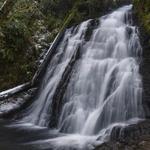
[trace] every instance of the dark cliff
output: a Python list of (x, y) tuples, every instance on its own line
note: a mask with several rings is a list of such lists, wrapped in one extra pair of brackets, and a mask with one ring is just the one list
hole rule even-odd
[(141, 65), (141, 72), (143, 80), (143, 102), (145, 109), (146, 113), (146, 117), (149, 118), (150, 118), (150, 1), (148, 0), (135, 0), (133, 1), (134, 7), (134, 9), (135, 23), (138, 25), (140, 33), (141, 42), (143, 50), (143, 53)]

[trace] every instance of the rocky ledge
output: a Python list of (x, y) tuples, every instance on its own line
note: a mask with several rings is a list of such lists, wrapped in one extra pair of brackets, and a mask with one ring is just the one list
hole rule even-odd
[(133, 124), (128, 126), (124, 128), (119, 127), (115, 127), (112, 131), (112, 133), (109, 142), (106, 142), (101, 145), (94, 150), (150, 150), (150, 120), (144, 120), (142, 121), (141, 121), (137, 124)]

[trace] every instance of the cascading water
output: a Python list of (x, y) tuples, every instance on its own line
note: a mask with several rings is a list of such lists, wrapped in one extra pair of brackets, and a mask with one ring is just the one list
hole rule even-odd
[[(129, 123), (138, 118), (143, 118), (144, 116), (142, 105), (142, 86), (141, 77), (139, 73), (139, 65), (141, 53), (141, 48), (136, 27), (132, 26), (131, 11), (132, 7), (131, 5), (125, 6), (95, 21), (95, 27), (90, 28), (93, 20), (89, 20), (76, 27), (67, 30), (63, 39), (59, 45), (48, 67), (44, 78), (41, 87), (37, 100), (27, 109), (22, 120), (25, 122), (29, 122), (41, 126), (48, 126), (53, 121), (49, 118), (55, 118), (55, 116), (51, 116), (53, 103), (56, 99), (54, 97), (56, 91), (68, 66), (72, 67), (71, 71), (69, 73), (69, 79), (63, 96), (61, 99), (61, 103), (60, 116), (58, 113), (56, 118), (55, 128), (61, 132), (69, 135), (69, 139), (76, 139), (80, 140), (79, 135), (85, 139), (85, 137), (96, 137), (105, 134), (105, 130), (110, 129), (117, 124)], [(56, 143), (61, 145), (61, 138), (58, 138)], [(76, 62), (71, 66), (69, 65), (72, 59)], [(87, 41), (87, 36), (88, 30), (91, 35)], [(63, 138), (63, 145), (65, 142), (67, 137)], [(56, 139), (52, 139), (54, 144)], [(76, 59), (75, 57), (78, 52), (78, 56)]]
[(62, 132), (73, 133), (77, 133), (85, 135), (89, 135), (98, 134), (102, 129), (107, 127), (113, 123), (126, 121), (130, 119), (138, 117), (142, 117), (142, 105), (141, 101), (142, 87), (141, 78), (139, 74), (139, 68), (138, 59), (141, 53), (141, 49), (138, 38), (136, 28), (130, 25), (129, 15), (129, 11), (131, 8), (131, 6), (126, 6), (100, 19), (100, 24), (93, 32), (91, 39), (83, 44), (81, 50), (81, 59), (77, 63), (74, 69), (74, 72), (72, 76), (64, 97), (66, 102), (63, 107), (62, 113), (59, 122), (59, 127)]

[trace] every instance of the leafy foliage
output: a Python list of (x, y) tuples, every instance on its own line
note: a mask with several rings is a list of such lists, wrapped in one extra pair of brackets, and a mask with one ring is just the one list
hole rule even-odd
[(150, 36), (150, 1), (148, 0), (134, 0), (135, 11), (137, 16), (138, 16), (138, 20), (140, 20), (142, 25)]
[[(37, 67), (36, 61), (38, 58), (42, 50), (47, 48), (47, 45), (38, 40), (41, 34), (49, 33), (45, 39), (46, 43), (51, 43), (54, 38), (59, 31), (67, 27), (78, 24), (82, 21), (87, 19), (101, 16), (101, 15), (112, 8), (116, 7), (118, 2), (128, 1), (126, 0), (116, 0), (116, 2), (113, 0), (6, 0), (8, 1), (12, 1), (11, 6), (7, 5), (9, 9), (5, 9), (7, 15), (4, 17), (0, 17), (0, 78), (0, 90), (9, 88), (16, 85), (30, 80), (34, 73)], [(0, 6), (2, 6), (4, 0), (0, 0)]]

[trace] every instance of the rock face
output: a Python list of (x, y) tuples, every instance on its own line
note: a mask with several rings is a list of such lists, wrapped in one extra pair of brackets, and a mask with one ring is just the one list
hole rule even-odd
[(142, 27), (141, 30), (141, 34), (143, 49), (143, 56), (142, 60), (143, 58), (141, 65), (141, 72), (143, 79), (143, 102), (146, 114), (146, 117), (149, 118), (150, 118), (150, 45), (148, 45), (147, 40), (148, 42), (145, 32), (142, 31)]
[(148, 118), (150, 118), (150, 66), (150, 30), (150, 1), (148, 0), (138, 1), (140, 0), (133, 0), (134, 8), (134, 14), (135, 18), (134, 20), (137, 25), (138, 25), (140, 33), (141, 42), (143, 50), (143, 55), (140, 70), (141, 70), (141, 74), (143, 79), (143, 103), (145, 110), (147, 119)]
[(150, 120), (147, 120), (140, 122), (137, 124), (130, 125), (127, 127), (123, 128), (115, 127), (112, 131), (111, 138), (110, 136), (110, 141), (102, 144), (102, 145), (96, 148), (95, 150), (149, 150), (150, 148)]

